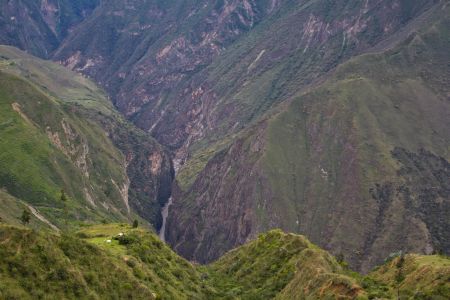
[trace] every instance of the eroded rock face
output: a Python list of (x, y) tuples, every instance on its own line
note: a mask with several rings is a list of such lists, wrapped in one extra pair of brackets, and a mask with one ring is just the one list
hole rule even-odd
[(74, 27), (82, 21), (93, 11), (98, 4), (100, 0), (84, 0), (80, 1), (62, 0), (48, 0), (26, 1), (18, 0), (20, 1), (3, 1), (0, 5), (0, 44), (5, 44), (15, 46), (30, 53), (47, 59), (51, 54)]
[(203, 1), (195, 3), (180, 1), (162, 5), (149, 1), (106, 1), (87, 22), (73, 33), (57, 52), (54, 58), (73, 69), (92, 77), (102, 84), (111, 94), (116, 105), (125, 115), (134, 120), (140, 127), (151, 131), (163, 144), (176, 148), (181, 147), (187, 140), (198, 139), (203, 135), (204, 123), (207, 117), (205, 111), (214, 108), (204, 102), (210, 98), (213, 105), (214, 93), (205, 92), (201, 81), (184, 84), (208, 65), (235, 40), (251, 29), (263, 19), (276, 11), (283, 1), (233, 1)]
[(163, 5), (152, 2), (134, 1), (109, 1), (104, 3), (88, 21), (83, 24), (69, 37), (55, 54), (54, 59), (95, 79), (110, 93), (116, 106), (140, 127), (151, 132), (163, 145), (182, 150), (177, 152), (177, 158), (184, 160), (188, 155), (189, 146), (200, 140), (225, 135), (241, 129), (264, 113), (274, 104), (288, 98), (290, 94), (314, 82), (341, 62), (374, 46), (379, 42), (395, 33), (409, 21), (431, 6), (433, 1), (423, 0), (408, 4), (398, 1), (322, 1), (307, 5), (306, 1), (294, 2), (284, 0), (274, 1), (230, 1), (222, 1), (194, 3), (179, 1)]

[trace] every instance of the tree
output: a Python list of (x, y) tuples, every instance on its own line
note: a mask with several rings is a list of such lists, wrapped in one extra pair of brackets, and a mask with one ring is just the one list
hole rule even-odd
[(24, 209), (20, 218), (21, 221), (23, 225), (25, 225), (29, 223), (31, 219), (31, 214), (29, 210), (28, 209)]
[(60, 199), (63, 203), (67, 201), (67, 197), (63, 188), (61, 191), (61, 194)]
[(137, 221), (136, 218), (133, 222), (133, 226), (132, 224), (133, 228), (137, 228), (139, 225), (138, 219)]
[(63, 205), (63, 210), (65, 222), (66, 227), (68, 224), (68, 219), (69, 215), (67, 203), (66, 203), (68, 199), (65, 193), (64, 189), (61, 189), (61, 192), (60, 199)]
[(405, 256), (403, 251), (401, 251), (401, 254), (396, 264), (397, 269), (397, 273), (395, 277), (395, 279), (397, 286), (397, 299), (400, 299), (400, 286), (403, 281), (405, 278), (404, 274), (403, 269), (405, 262)]
[(341, 252), (337, 255), (336, 254), (336, 259), (339, 264), (343, 263), (345, 260), (344, 254)]
[(336, 260), (344, 269), (348, 269), (349, 268), (348, 264), (345, 260), (345, 257), (343, 253), (342, 252), (340, 253), (336, 256)]

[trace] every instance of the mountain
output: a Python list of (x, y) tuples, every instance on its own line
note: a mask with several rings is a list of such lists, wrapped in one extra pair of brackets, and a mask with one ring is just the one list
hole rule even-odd
[[(80, 172), (76, 157), (68, 158), (66, 174), (78, 174), (76, 181), (52, 180), (52, 198), (39, 211), (52, 207), (45, 216), (53, 223), (61, 187), (68, 191), (70, 203), (84, 203), (72, 209), (72, 215), (88, 202), (85, 187), (100, 209), (93, 208), (86, 220), (131, 219), (126, 205), (127, 194), (131, 214), (136, 213), (159, 229), (162, 223), (161, 208), (171, 195), (165, 234), (168, 243), (185, 258), (203, 263), (214, 261), (230, 250), (273, 228), (305, 235), (314, 243), (336, 255), (341, 253), (353, 269), (366, 273), (392, 252), (402, 251), (426, 254), (450, 251), (449, 128), (449, 0), (314, 0), (118, 1), (6, 1), (0, 28), (7, 43), (55, 61), (95, 81), (109, 96), (91, 96), (102, 100), (102, 113), (98, 113), (99, 102), (81, 101), (78, 93), (58, 92), (74, 75), (63, 81), (56, 75), (42, 83), (26, 72), (19, 77), (45, 93), (72, 108), (60, 112), (69, 120), (74, 109), (79, 115), (72, 125), (89, 143), (92, 155), (111, 153), (105, 157), (96, 157), (90, 171), (93, 183), (91, 187)], [(18, 211), (27, 203), (36, 206), (24, 178), (14, 193), (8, 188), (6, 206)], [(9, 114), (12, 107), (38, 125), (42, 142), (49, 138), (45, 121), (27, 116), (40, 109), (25, 112), (20, 102), (8, 100)], [(4, 168), (20, 177), (26, 173), (10, 164), (13, 156), (8, 156)], [(83, 129), (92, 122), (104, 138), (100, 139)], [(141, 130), (127, 123), (108, 102), (107, 97), (123, 116)], [(26, 26), (14, 26), (18, 13)], [(59, 174), (54, 166), (46, 175)], [(117, 210), (104, 208), (98, 203), (106, 203)], [(27, 178), (40, 178), (37, 171)], [(109, 188), (110, 177), (117, 185)], [(33, 159), (30, 166), (42, 161)], [(26, 152), (23, 147), (13, 151)]]
[(260, 116), (276, 103), (280, 103), (301, 88), (313, 82), (351, 56), (361, 53), (398, 32), (433, 6), (434, 1), (421, 0), (409, 1), (278, 1), (164, 1), (106, 1), (63, 42), (52, 58), (71, 68), (92, 78), (108, 91), (119, 110), (140, 127), (151, 132), (159, 142), (177, 151), (177, 159), (183, 162), (192, 152), (192, 148), (211, 143), (240, 130)]
[(121, 299), (126, 298), (141, 299), (310, 299), (392, 299), (398, 294), (404, 299), (445, 299), (449, 296), (450, 262), (448, 258), (440, 256), (401, 255), (392, 258), (386, 263), (365, 277), (347, 270), (344, 262), (339, 262), (325, 251), (310, 243), (305, 237), (289, 234), (276, 230), (261, 235), (255, 240), (230, 252), (213, 264), (205, 266), (195, 266), (178, 256), (155, 235), (141, 229), (135, 229), (123, 224), (110, 224), (83, 228), (75, 234), (58, 235), (0, 224), (0, 297), (7, 299), (37, 299), (44, 298), (59, 299), (102, 298)]
[(24, 0), (1, 0), (0, 5), (0, 44), (5, 44), (17, 47), (39, 57), (48, 58), (73, 29), (77, 25), (90, 15), (100, 1), (98, 0)]
[[(171, 161), (168, 153), (153, 139), (124, 120), (113, 107), (102, 90), (86, 79), (56, 64), (38, 59), (11, 47), (0, 46), (0, 131), (2, 138), (0, 145), (0, 198), (10, 207), (27, 205), (34, 214), (52, 226), (62, 228), (86, 221), (97, 222), (104, 220), (131, 220), (138, 216), (153, 224), (157, 229), (161, 224), (160, 208), (169, 198), (172, 178)], [(68, 199), (66, 204), (60, 201), (63, 189)], [(11, 218), (11, 211), (7, 210), (1, 213), (4, 218)]]
[[(402, 250), (429, 254), (434, 250), (448, 252), (450, 199), (448, 182), (450, 168), (448, 147), (449, 143), (450, 88), (449, 81), (449, 7), (446, 2), (439, 4), (420, 18), (409, 24), (411, 29), (400, 34), (405, 38), (394, 40), (400, 44), (392, 46), (390, 41), (383, 42), (368, 54), (361, 55), (341, 64), (324, 79), (306, 88), (301, 88), (304, 77), (287, 76), (300, 87), (299, 91), (238, 133), (205, 146), (201, 144), (177, 174), (178, 187), (174, 191), (168, 222), (168, 240), (174, 248), (185, 257), (202, 262), (214, 260), (226, 251), (271, 228), (280, 227), (286, 231), (304, 234), (314, 242), (335, 254), (343, 253), (353, 268), (366, 271), (378, 264), (391, 252)], [(265, 89), (263, 81), (247, 81), (248, 93), (240, 93), (239, 103), (245, 104), (253, 94), (256, 103), (268, 98), (256, 96)], [(277, 76), (265, 82), (271, 86), (281, 78)], [(232, 101), (223, 106), (231, 111)], [(282, 92), (290, 88), (287, 81)], [(227, 114), (223, 121), (232, 120)]]
[[(160, 141), (164, 139), (166, 146), (179, 147), (186, 139), (189, 119), (186, 113), (193, 109), (191, 95), (202, 86), (188, 87), (192, 76), (208, 66), (218, 54), (266, 17), (274, 13), (280, 6), (280, 1), (204, 1), (115, 1), (104, 1), (90, 18), (73, 32), (53, 55), (53, 59), (59, 61), (70, 68), (83, 73), (93, 78), (112, 95), (112, 99), (119, 110), (144, 129), (151, 129)], [(167, 138), (160, 136), (162, 131), (167, 132)], [(165, 128), (170, 122), (174, 128)], [(179, 112), (179, 118), (174, 117)]]

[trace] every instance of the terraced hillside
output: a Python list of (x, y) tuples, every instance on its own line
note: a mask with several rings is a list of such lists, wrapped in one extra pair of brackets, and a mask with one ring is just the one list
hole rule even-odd
[[(138, 216), (158, 227), (161, 221), (160, 208), (169, 196), (172, 177), (170, 158), (162, 147), (151, 138), (125, 121), (114, 109), (104, 93), (91, 82), (55, 64), (37, 59), (12, 47), (0, 47), (0, 130), (2, 139), (0, 145), (0, 184), (2, 201), (7, 201), (11, 196), (34, 209), (58, 228), (85, 221), (118, 220), (131, 220)], [(68, 201), (61, 201), (62, 189)]]
[(213, 264), (205, 266), (195, 266), (178, 256), (154, 234), (122, 224), (109, 224), (91, 227), (86, 227), (74, 234), (55, 235), (0, 224), (0, 297), (7, 299), (105, 299), (249, 299), (392, 299), (398, 295), (405, 299), (446, 299), (450, 294), (450, 259), (440, 256), (427, 256), (409, 255), (395, 257), (366, 277), (347, 271), (344, 261), (339, 262), (329, 254), (309, 242), (305, 237), (289, 234), (276, 230), (261, 235), (255, 240), (230, 252)]

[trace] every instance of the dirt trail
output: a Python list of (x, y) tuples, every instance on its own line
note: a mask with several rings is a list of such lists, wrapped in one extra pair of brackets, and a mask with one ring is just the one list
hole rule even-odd
[(31, 205), (25, 204), (30, 210), (33, 215), (41, 221), (49, 226), (54, 230), (58, 232), (61, 230), (58, 228), (53, 224), (49, 221), (43, 216), (33, 207)]

